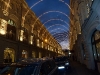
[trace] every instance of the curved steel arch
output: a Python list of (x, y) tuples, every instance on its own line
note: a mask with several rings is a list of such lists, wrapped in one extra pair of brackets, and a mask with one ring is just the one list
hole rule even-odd
[(43, 26), (43, 25), (49, 22), (54, 20), (58, 20), (64, 22), (66, 25), (67, 23), (68, 28), (69, 26), (69, 24), (65, 21), (61, 19), (50, 19), (48, 20), (44, 23), (43, 24), (40, 28), (39, 31), (39, 35), (41, 30)]
[[(69, 38), (69, 34), (67, 34), (67, 38), (65, 39), (68, 39)], [(57, 38), (55, 37), (54, 37), (55, 39)], [(55, 31), (55, 33), (56, 33), (56, 32)]]
[(67, 32), (59, 33), (56, 32), (52, 34), (51, 32), (51, 34), (52, 36), (58, 34), (67, 34), (68, 35), (69, 34), (68, 30)]
[(62, 24), (55, 24), (51, 25), (46, 29), (49, 30), (49, 28), (53, 27), (54, 26), (62, 26), (66, 28), (67, 30), (68, 28)]
[(67, 42), (67, 38), (60, 39), (59, 35), (60, 36), (59, 34), (58, 38), (53, 38), (57, 41), (60, 40), (61, 41), (65, 41), (66, 40)]
[[(66, 32), (66, 30), (60, 28), (56, 28), (62, 30)], [(48, 38), (48, 33), (47, 36)], [(54, 31), (53, 29), (52, 31)], [(50, 38), (49, 37), (49, 39), (50, 39)]]
[(60, 13), (64, 15), (71, 21), (71, 20), (68, 15), (60, 11), (48, 11), (46, 12), (45, 12), (38, 17), (35, 21), (32, 26), (33, 27), (32, 30), (34, 28), (35, 24), (37, 21), (38, 19), (39, 21), (39, 18), (46, 14), (54, 12)]
[(68, 36), (67, 34), (67, 36), (63, 34), (57, 34), (52, 37), (57, 38), (59, 37), (57, 36), (61, 37), (61, 39), (66, 37), (67, 40)]
[[(50, 26), (46, 29), (49, 30), (49, 28), (53, 27), (54, 26), (62, 26), (66, 28), (67, 30), (68, 28), (62, 24), (54, 24)], [(43, 34), (45, 34), (46, 30), (45, 30)]]
[[(21, 23), (23, 27), (24, 23), (25, 17), (28, 13), (30, 10), (27, 10), (25, 14), (22, 18), (22, 23)], [(31, 6), (30, 8), (31, 10), (34, 6), (43, 1), (44, 0), (39, 0), (41, 1), (38, 1)]]
[(56, 32), (51, 33), (52, 36), (58, 34), (65, 34), (69, 35), (69, 31), (64, 32), (66, 31), (62, 32), (58, 33)]
[[(62, 43), (62, 41), (66, 41), (67, 42), (68, 41), (67, 37), (65, 38), (60, 37), (60, 35), (58, 35), (56, 39), (55, 37), (56, 41), (60, 40)], [(60, 39), (61, 38), (63, 39)]]
[[(65, 41), (68, 37), (68, 35), (65, 36), (66, 35), (62, 33), (62, 35), (64, 35), (65, 38), (66, 36)], [(56, 37), (52, 37), (57, 41), (58, 42)], [(64, 39), (62, 36), (63, 39), (62, 39), (63, 42), (64, 40)], [(62, 38), (60, 36), (59, 38)], [(59, 36), (61, 35), (60, 33)], [(61, 39), (59, 39), (60, 41)], [(56, 33), (56, 32), (55, 31), (55, 33)], [(67, 34), (67, 33), (66, 32), (66, 34)]]
[[(67, 30), (68, 28), (61, 24), (54, 24), (50, 26), (46, 29), (49, 30), (49, 28), (53, 27), (54, 26), (62, 26), (66, 28)], [(43, 32), (43, 36), (45, 34), (46, 30)], [(40, 34), (40, 33), (39, 32), (39, 34)]]
[(58, 0), (64, 3), (68, 6), (71, 11), (71, 12), (73, 15), (72, 11), (73, 11), (71, 7), (70, 7), (68, 3), (67, 3), (63, 0)]
[[(33, 27), (34, 29), (35, 24)], [(42, 1), (44, 0), (39, 0)], [(67, 6), (69, 7), (68, 4)], [(70, 19), (70, 21), (71, 21), (71, 20)]]
[(63, 40), (55, 38), (57, 39), (55, 39), (61, 46), (61, 42), (66, 40), (67, 39)]
[(61, 28), (58, 28), (54, 29), (48, 32), (52, 32), (59, 29), (65, 31), (66, 33), (66, 30)]
[[(66, 38), (60, 39), (62, 37), (58, 37), (61, 35), (58, 35), (57, 38), (54, 39), (58, 42), (58, 41), (62, 41), (61, 42), (63, 41), (66, 41), (67, 43), (67, 35)], [(59, 43), (60, 43), (60, 42), (59, 42)]]
[[(58, 20), (64, 22), (69, 28), (69, 24), (65, 21), (61, 19), (50, 19), (48, 20), (42, 24), (44, 25), (49, 22), (53, 20)], [(41, 26), (41, 28), (42, 28), (42, 27)]]
[(57, 34), (51, 35), (55, 38), (58, 38), (59, 35), (61, 39), (66, 37), (68, 40), (69, 35), (67, 34), (65, 34), (61, 33), (63, 34), (59, 33), (61, 34)]
[(57, 35), (53, 37), (56, 39), (59, 39), (63, 41), (66, 41), (64, 40), (68, 41), (68, 36), (61, 35)]

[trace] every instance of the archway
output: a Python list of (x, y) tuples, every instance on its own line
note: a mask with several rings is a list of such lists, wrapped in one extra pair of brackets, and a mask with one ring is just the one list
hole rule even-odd
[(93, 34), (91, 40), (92, 38), (92, 47), (93, 53), (95, 64), (95, 70), (98, 70), (98, 65), (97, 64), (100, 60), (100, 36), (99, 38), (100, 34), (100, 31), (96, 30), (95, 30)]
[[(86, 30), (86, 32), (89, 32), (84, 34), (86, 37), (85, 37), (85, 45), (86, 45), (86, 49), (88, 54), (89, 53), (88, 56), (89, 57), (89, 61), (87, 62), (88, 65), (87, 66), (88, 68), (93, 69), (93, 70), (96, 69), (96, 65), (95, 64), (97, 64), (97, 63), (95, 63), (94, 50), (93, 50), (93, 42), (92, 42), (93, 40), (92, 40), (93, 34), (96, 29), (96, 28), (100, 24), (100, 22), (97, 20), (97, 21), (92, 22), (91, 26), (90, 27), (88, 26), (89, 29), (88, 29), (88, 31)], [(91, 62), (91, 65), (90, 62)], [(84, 30), (85, 31), (85, 30)]]
[(28, 52), (25, 50), (23, 50), (22, 53), (22, 58), (28, 58)]
[(4, 53), (4, 63), (10, 63), (15, 61), (15, 50), (11, 48), (5, 48)]

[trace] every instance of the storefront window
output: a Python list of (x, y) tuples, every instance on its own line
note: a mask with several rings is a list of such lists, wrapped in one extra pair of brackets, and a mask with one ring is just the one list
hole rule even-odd
[(26, 50), (23, 50), (22, 53), (22, 58), (28, 58), (28, 54)]

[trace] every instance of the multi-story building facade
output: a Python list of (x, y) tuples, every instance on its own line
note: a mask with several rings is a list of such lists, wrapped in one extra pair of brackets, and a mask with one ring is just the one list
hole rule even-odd
[(29, 58), (27, 57), (40, 58), (46, 56), (53, 56), (61, 54), (63, 54), (62, 49), (60, 45), (51, 35), (42, 24), (39, 19), (39, 18), (36, 17), (35, 13), (31, 10), (30, 9), (24, 0), (0, 0), (0, 62), (7, 62), (9, 58), (10, 59), (12, 59), (9, 61), (13, 62), (17, 61), (20, 58)]
[(70, 46), (71, 44), (70, 48), (73, 50), (74, 50), (76, 57), (77, 55), (77, 60), (84, 64), (90, 69), (95, 69), (99, 71), (100, 73), (100, 9), (99, 11), (100, 7), (100, 0), (74, 0), (76, 1), (72, 0), (71, 0), (71, 4), (70, 4), (72, 11), (72, 13), (70, 17), (71, 19), (71, 24), (70, 33), (71, 31), (70, 38)]

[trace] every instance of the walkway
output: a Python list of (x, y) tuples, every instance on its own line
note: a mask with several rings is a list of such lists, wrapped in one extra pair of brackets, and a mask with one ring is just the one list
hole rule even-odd
[(71, 71), (64, 73), (65, 72), (57, 74), (60, 75), (100, 75), (100, 73), (96, 72), (98, 71), (91, 70), (87, 68), (86, 67), (85, 65), (81, 64), (80, 63), (75, 61), (71, 61), (70, 63), (72, 68)]

